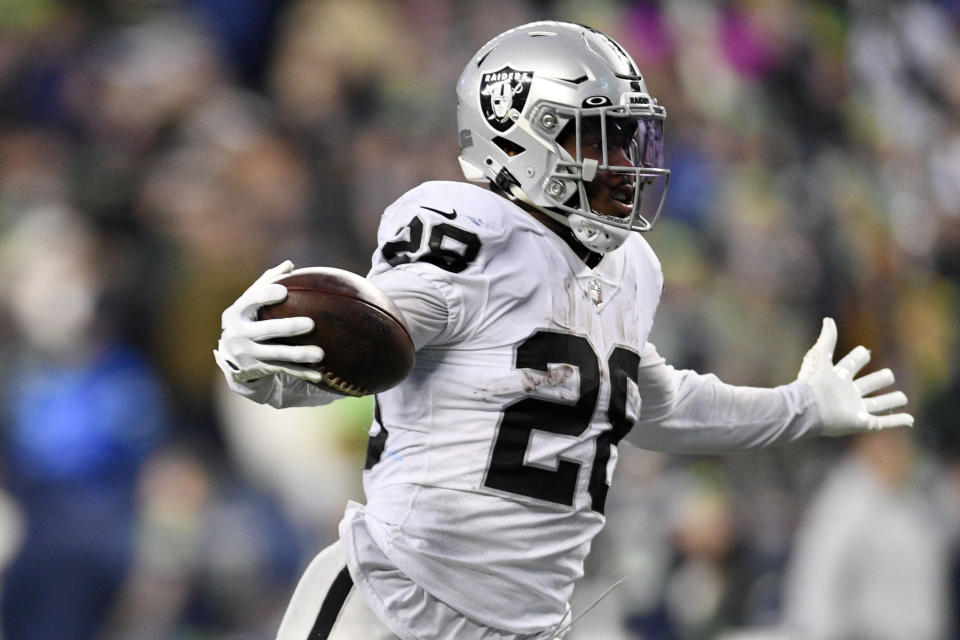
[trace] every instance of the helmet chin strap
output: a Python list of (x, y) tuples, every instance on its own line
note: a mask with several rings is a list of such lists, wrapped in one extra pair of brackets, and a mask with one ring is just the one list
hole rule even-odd
[(630, 230), (606, 225), (577, 214), (564, 215), (535, 204), (518, 185), (511, 185), (510, 192), (511, 196), (535, 208), (560, 223), (569, 228), (578, 242), (594, 253), (605, 254), (613, 251), (620, 247), (629, 237)]
[(603, 254), (611, 252), (620, 247), (629, 237), (630, 230), (606, 225), (577, 214), (569, 214), (567, 224), (578, 241), (593, 252)]

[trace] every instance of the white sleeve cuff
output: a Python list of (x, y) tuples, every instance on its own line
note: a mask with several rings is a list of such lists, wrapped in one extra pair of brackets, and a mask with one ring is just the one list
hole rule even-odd
[(253, 380), (243, 381), (237, 379), (234, 373), (218, 351), (214, 350), (215, 359), (222, 371), (227, 384), (232, 391), (255, 402), (277, 408), (315, 406), (325, 405), (344, 396), (326, 390), (312, 383), (287, 373), (277, 372)]

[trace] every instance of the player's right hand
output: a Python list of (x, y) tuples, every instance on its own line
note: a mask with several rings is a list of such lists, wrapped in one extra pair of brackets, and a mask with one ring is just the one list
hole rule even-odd
[(231, 305), (222, 313), (222, 334), (213, 355), (225, 376), (241, 384), (278, 373), (284, 373), (318, 384), (322, 379), (321, 372), (309, 366), (321, 362), (324, 356), (323, 350), (316, 346), (294, 346), (264, 342), (276, 338), (290, 337), (310, 332), (314, 327), (314, 321), (308, 317), (296, 317), (262, 320), (256, 319), (259, 307), (283, 301), (287, 295), (286, 287), (274, 282), (294, 269), (292, 261), (287, 260), (279, 265), (265, 272)]

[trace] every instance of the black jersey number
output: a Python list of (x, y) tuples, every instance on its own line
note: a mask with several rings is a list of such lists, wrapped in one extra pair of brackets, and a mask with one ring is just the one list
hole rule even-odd
[[(573, 504), (582, 461), (560, 458), (554, 470), (524, 463), (533, 430), (575, 437), (581, 436), (588, 428), (598, 401), (601, 381), (599, 359), (587, 340), (582, 336), (542, 330), (537, 332), (520, 344), (516, 352), (515, 368), (537, 370), (548, 374), (548, 363), (573, 365), (579, 369), (580, 383), (579, 395), (574, 405), (535, 398), (524, 398), (507, 406), (504, 410), (492, 451), (490, 463), (484, 483), (486, 487), (569, 506)], [(606, 473), (612, 446), (616, 446), (632, 426), (626, 412), (627, 380), (631, 378), (636, 384), (640, 358), (634, 351), (618, 346), (613, 349), (608, 361), (612, 387), (608, 416), (613, 429), (601, 433), (596, 440), (596, 451), (590, 469), (589, 491), (593, 510), (603, 514), (608, 487)]]
[(404, 234), (398, 239), (385, 243), (381, 250), (382, 257), (392, 266), (418, 261), (433, 264), (444, 270), (456, 273), (463, 272), (477, 256), (481, 247), (480, 239), (476, 234), (448, 223), (439, 223), (432, 226), (428, 237), (426, 251), (421, 251), (424, 233), (424, 224), (420, 216), (414, 216), (409, 224), (397, 231), (397, 235)]

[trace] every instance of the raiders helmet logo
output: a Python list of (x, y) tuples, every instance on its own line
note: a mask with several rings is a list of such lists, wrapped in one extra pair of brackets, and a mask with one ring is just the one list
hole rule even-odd
[(480, 89), (481, 110), (490, 126), (499, 131), (504, 132), (511, 128), (525, 105), (533, 75), (532, 72), (514, 70), (508, 65), (499, 70), (483, 74)]

